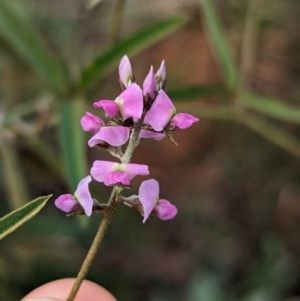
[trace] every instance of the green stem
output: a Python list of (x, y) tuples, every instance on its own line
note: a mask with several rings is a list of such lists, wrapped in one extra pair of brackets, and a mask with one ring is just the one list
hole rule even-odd
[(118, 40), (120, 31), (122, 24), (122, 20), (125, 7), (126, 0), (116, 0), (116, 5), (114, 9), (113, 18), (111, 27), (111, 31), (109, 37), (111, 45), (114, 45)]

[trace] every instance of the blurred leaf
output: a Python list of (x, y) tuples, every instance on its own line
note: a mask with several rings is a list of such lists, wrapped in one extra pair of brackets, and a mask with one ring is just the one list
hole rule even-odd
[(52, 85), (57, 91), (64, 92), (67, 88), (67, 80), (61, 66), (55, 57), (50, 53), (39, 34), (30, 22), (22, 9), (18, 5), (17, 1), (0, 0), (0, 32), (15, 49), (24, 60), (31, 65), (31, 66), (41, 77)]
[(277, 295), (276, 288), (272, 287), (273, 288), (266, 288), (262, 287), (251, 291), (247, 294), (245, 298), (241, 299), (244, 301), (267, 301), (271, 300), (273, 301), (278, 300)]
[(300, 140), (292, 134), (259, 116), (243, 112), (241, 112), (235, 116), (236, 121), (246, 126), (263, 137), (267, 140), (278, 146), (298, 158), (300, 158)]
[(81, 96), (75, 98), (71, 101), (66, 101), (62, 102), (61, 112), (60, 113), (61, 119), (59, 127), (60, 129), (60, 137), (65, 165), (66, 173), (68, 181), (69, 186), (72, 191), (76, 190), (78, 182), (87, 175), (86, 161), (86, 157), (85, 152), (87, 142), (86, 142), (84, 133), (80, 125), (80, 120), (83, 115), (85, 111), (84, 100)]
[(9, 202), (12, 209), (15, 209), (25, 204), (28, 200), (28, 194), (27, 187), (25, 182), (22, 168), (19, 157), (17, 152), (16, 145), (6, 139), (0, 138), (0, 147), (2, 163), (4, 172), (5, 182), (5, 187), (7, 191), (8, 197)]
[(179, 112), (183, 112), (192, 114), (200, 118), (209, 118), (221, 120), (234, 120), (234, 111), (233, 107), (229, 105), (217, 104), (208, 104), (200, 103), (197, 101), (193, 101), (195, 102), (178, 102), (176, 105), (176, 110)]
[(101, 3), (103, 0), (86, 0), (85, 3), (86, 1), (85, 5), (87, 10), (91, 10)]
[(203, 273), (203, 274), (197, 277), (191, 282), (188, 293), (188, 300), (195, 301), (220, 301), (225, 300), (225, 294), (220, 282), (220, 280), (215, 276), (208, 273)]
[(0, 219), (0, 239), (2, 239), (9, 234), (14, 231), (22, 225), (27, 221), (34, 217), (46, 204), (52, 195), (41, 197), (40, 197), (28, 203), (22, 207), (12, 212), (1, 218)]
[(212, 49), (215, 55), (218, 62), (219, 68), (223, 76), (223, 79), (227, 87), (232, 89), (237, 85), (238, 73), (234, 62), (232, 56), (232, 54), (226, 40), (224, 32), (216, 10), (214, 4), (212, 0), (199, 0), (200, 6), (201, 4), (204, 20), (204, 26), (208, 35), (208, 37), (211, 43)]
[(210, 97), (218, 95), (226, 95), (226, 89), (221, 85), (200, 85), (196, 86), (190, 86), (167, 91), (168, 96), (173, 100), (175, 101), (182, 100), (186, 100), (195, 98), (199, 99), (200, 98)]
[(82, 80), (81, 85), (86, 86), (98, 80), (103, 77), (117, 66), (122, 56), (125, 54), (132, 56), (152, 45), (163, 38), (167, 36), (183, 25), (185, 20), (180, 17), (173, 17), (173, 18), (163, 21), (157, 23), (148, 27), (117, 43), (112, 47), (107, 50), (101, 55), (95, 58), (89, 67), (84, 70), (82, 74)]
[(287, 104), (280, 100), (257, 95), (252, 93), (246, 93), (240, 97), (239, 101), (248, 107), (266, 115), (270, 116), (283, 121), (292, 122), (300, 125), (300, 106), (292, 106)]

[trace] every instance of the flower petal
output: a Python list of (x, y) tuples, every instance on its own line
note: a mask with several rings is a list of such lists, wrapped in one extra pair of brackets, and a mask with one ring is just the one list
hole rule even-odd
[(126, 172), (118, 171), (111, 171), (105, 178), (104, 183), (106, 186), (117, 185), (125, 186), (129, 187), (130, 185), (130, 180), (129, 176)]
[(142, 182), (139, 189), (139, 199), (143, 207), (144, 212), (144, 216), (143, 223), (146, 221), (156, 205), (159, 197), (159, 186), (158, 182), (154, 179), (150, 179)]
[(55, 206), (59, 209), (67, 213), (72, 211), (78, 208), (79, 206), (73, 195), (69, 194), (63, 194), (55, 200)]
[(88, 146), (92, 147), (98, 144), (101, 144), (103, 141), (108, 143), (109, 145), (114, 146), (120, 146), (124, 144), (128, 141), (130, 133), (130, 129), (126, 127), (120, 126), (109, 126), (105, 127), (102, 127), (99, 132), (92, 137), (88, 142)]
[(157, 85), (157, 91), (158, 91), (164, 88), (166, 80), (166, 72), (165, 61), (163, 60), (161, 64), (159, 69), (155, 75)]
[(155, 207), (153, 211), (153, 213), (159, 217), (160, 219), (165, 220), (173, 219), (177, 214), (178, 211), (176, 206), (175, 206), (168, 201), (164, 199), (160, 199)]
[(119, 75), (120, 81), (125, 87), (126, 89), (133, 81), (133, 77), (131, 64), (127, 56), (125, 54), (121, 60), (119, 66)]
[(119, 163), (107, 161), (97, 160), (93, 163), (93, 166), (90, 171), (91, 174), (94, 179), (99, 182), (104, 182), (105, 178), (110, 172), (114, 170), (114, 165), (119, 165)]
[(178, 113), (180, 114), (176, 114), (172, 119), (168, 128), (170, 130), (177, 129), (175, 128), (184, 129), (189, 128), (192, 124), (199, 121), (199, 118), (194, 117), (194, 116), (187, 113)]
[(119, 95), (115, 101), (119, 106), (121, 114), (124, 120), (129, 119), (127, 118), (134, 117), (132, 118), (137, 119), (141, 118), (142, 113), (143, 109), (143, 96), (141, 88), (137, 85), (138, 84), (133, 83), (125, 90)]
[(79, 182), (77, 189), (74, 194), (74, 195), (80, 204), (83, 208), (87, 216), (90, 216), (92, 213), (93, 203), (94, 203), (90, 193), (88, 184), (92, 181), (92, 180), (91, 176), (87, 176)]
[(148, 94), (150, 96), (151, 100), (154, 96), (156, 88), (156, 83), (155, 76), (153, 70), (153, 66), (151, 66), (150, 70), (147, 76), (144, 81), (143, 86), (143, 93), (144, 95)]
[(88, 112), (86, 112), (86, 115), (81, 118), (81, 125), (83, 130), (85, 131), (92, 132), (93, 134), (97, 133), (104, 124), (104, 121), (100, 118), (99, 117)]
[[(126, 170), (125, 170), (129, 176), (130, 180), (134, 178), (135, 176), (140, 175), (149, 175), (148, 165), (134, 164), (129, 163), (124, 165), (126, 165)], [(123, 165), (122, 163), (121, 166)]]
[(162, 90), (160, 90), (157, 96), (150, 109), (146, 114), (145, 119), (145, 123), (146, 123), (150, 124), (152, 128), (156, 131), (162, 131), (167, 124), (168, 124), (175, 112), (175, 108), (172, 102), (166, 93)]
[(161, 133), (154, 132), (145, 130), (141, 130), (140, 135), (139, 133), (139, 137), (144, 139), (151, 138), (155, 139), (156, 140), (161, 140), (166, 137), (166, 135)]
[(103, 108), (104, 111), (106, 116), (109, 118), (113, 119), (117, 117), (118, 117), (119, 110), (119, 106), (114, 102), (116, 101), (110, 100), (102, 100), (98, 101), (93, 104), (94, 108)]

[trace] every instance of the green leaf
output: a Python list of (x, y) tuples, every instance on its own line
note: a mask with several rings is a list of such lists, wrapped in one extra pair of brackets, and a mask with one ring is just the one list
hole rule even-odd
[(238, 73), (232, 57), (232, 54), (226, 40), (224, 32), (218, 15), (213, 3), (213, 0), (198, 0), (202, 8), (203, 15), (204, 19), (204, 26), (207, 33), (215, 56), (218, 62), (218, 65), (223, 77), (223, 79), (227, 87), (231, 89), (236, 86), (238, 77)]
[(7, 139), (0, 137), (0, 144), (1, 162), (4, 174), (5, 185), (4, 186), (7, 193), (11, 209), (15, 209), (22, 206), (27, 202), (28, 198), (28, 193), (26, 183), (21, 164), (15, 141), (11, 141)]
[(167, 93), (170, 98), (175, 101), (182, 100), (197, 99), (219, 95), (226, 95), (226, 89), (221, 85), (200, 85), (196, 86), (192, 86), (180, 88), (172, 90), (168, 90)]
[(52, 195), (41, 197), (40, 197), (30, 202), (18, 209), (8, 214), (1, 218), (0, 219), (0, 240), (17, 229), (18, 228), (37, 214), (46, 204)]
[(240, 97), (238, 100), (246, 106), (259, 112), (264, 114), (275, 118), (279, 120), (293, 123), (300, 124), (300, 106), (292, 106), (283, 102), (283, 101), (276, 99), (266, 97), (257, 95), (252, 93), (246, 93)]
[(51, 54), (41, 37), (34, 27), (29, 21), (23, 10), (18, 5), (17, 1), (0, 0), (0, 32), (16, 51), (34, 70), (34, 71), (50, 84), (58, 91), (63, 92), (67, 90), (67, 80), (63, 70), (57, 59)]
[(257, 133), (264, 138), (269, 141), (281, 148), (295, 157), (300, 158), (300, 140), (294, 135), (285, 130), (273, 123), (266, 120), (266, 119), (256, 115), (250, 114), (245, 112), (241, 112), (235, 116), (235, 120)]
[(117, 66), (122, 56), (125, 54), (132, 56), (152, 45), (163, 38), (167, 36), (176, 30), (183, 25), (185, 20), (180, 17), (173, 17), (173, 18), (156, 23), (146, 28), (119, 42), (112, 47), (107, 50), (101, 55), (95, 58), (89, 67), (84, 70), (82, 74), (82, 80), (81, 85), (86, 86), (98, 80), (103, 77)]
[(78, 182), (87, 175), (86, 160), (86, 156), (85, 152), (87, 143), (83, 130), (81, 129), (80, 122), (81, 117), (84, 115), (85, 110), (84, 99), (79, 96), (71, 100), (69, 100), (62, 102), (61, 112), (60, 110), (61, 121), (59, 127), (60, 137), (65, 165), (66, 172), (69, 186), (72, 191), (76, 190)]

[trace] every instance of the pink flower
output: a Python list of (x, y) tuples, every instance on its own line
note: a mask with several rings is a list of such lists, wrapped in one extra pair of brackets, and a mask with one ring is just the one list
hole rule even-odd
[(155, 76), (153, 70), (153, 66), (151, 66), (150, 70), (147, 76), (144, 81), (143, 86), (143, 93), (146, 97), (148, 94), (151, 99), (154, 97), (156, 89), (156, 83)]
[(171, 121), (170, 124), (167, 129), (169, 130), (173, 130), (178, 128), (180, 129), (184, 129), (188, 128), (194, 123), (199, 121), (199, 118), (194, 117), (194, 116), (187, 113), (179, 113), (174, 116)]
[(89, 189), (88, 185), (92, 180), (91, 176), (87, 176), (78, 183), (77, 189), (74, 194), (74, 196), (70, 194), (64, 194), (59, 197), (55, 200), (55, 206), (59, 209), (63, 211), (68, 213), (69, 212), (80, 209), (82, 207), (86, 215), (89, 216), (91, 215), (94, 201), (93, 200), (89, 191)]
[(159, 199), (159, 185), (157, 181), (153, 179), (151, 179), (142, 182), (139, 189), (139, 199), (143, 207), (144, 212), (144, 216), (143, 223), (147, 220), (150, 214), (156, 214), (160, 219), (165, 220), (173, 219), (177, 213), (177, 208), (168, 201), (164, 199)]
[(161, 64), (159, 69), (155, 75), (156, 80), (157, 84), (157, 91), (158, 91), (164, 88), (166, 80), (166, 72), (165, 61), (163, 60)]
[(132, 84), (134, 78), (132, 72), (131, 64), (127, 56), (125, 54), (121, 60), (119, 66), (119, 75), (120, 81), (124, 86), (126, 88)]
[(176, 111), (174, 106), (172, 102), (165, 92), (163, 91), (165, 90), (160, 90), (157, 96), (150, 109), (146, 114), (145, 119), (145, 123), (150, 124), (151, 127), (156, 131), (160, 131), (164, 130), (165, 126), (169, 123)]
[(115, 101), (111, 100), (101, 100), (94, 103), (94, 108), (103, 108), (104, 111), (107, 117), (113, 119), (117, 119), (121, 116), (123, 120), (125, 120), (131, 117), (134, 119), (140, 119), (143, 111), (143, 94), (141, 88), (137, 84), (133, 83), (116, 98)]
[(168, 96), (164, 91), (165, 90), (160, 90), (157, 96), (150, 109), (146, 114), (145, 119), (145, 123), (149, 124), (155, 131), (170, 130), (179, 129), (185, 129), (191, 126), (195, 122), (199, 121), (199, 119), (189, 114), (185, 113), (180, 113), (175, 115), (176, 111), (175, 107), (172, 102)]
[(123, 163), (119, 163), (107, 161), (96, 160), (93, 165), (91, 169), (91, 174), (94, 179), (99, 182), (104, 182), (105, 186), (115, 185), (126, 186), (130, 186), (130, 182), (135, 176), (140, 175), (149, 175), (148, 165), (133, 164), (127, 163), (128, 164)]
[(143, 128), (140, 132), (139, 137), (143, 139), (152, 138), (156, 140), (161, 140), (166, 137), (166, 135), (162, 133), (152, 132), (154, 131), (143, 130)]
[(128, 141), (130, 134), (130, 130), (128, 127), (120, 126), (103, 126), (98, 133), (96, 133), (88, 142), (88, 146), (92, 147), (98, 144), (102, 144), (105, 142), (112, 146), (120, 146), (124, 144)]
[(88, 112), (86, 112), (86, 115), (81, 118), (81, 125), (83, 130), (85, 131), (92, 132), (93, 134), (97, 133), (104, 124), (104, 121), (100, 118)]

